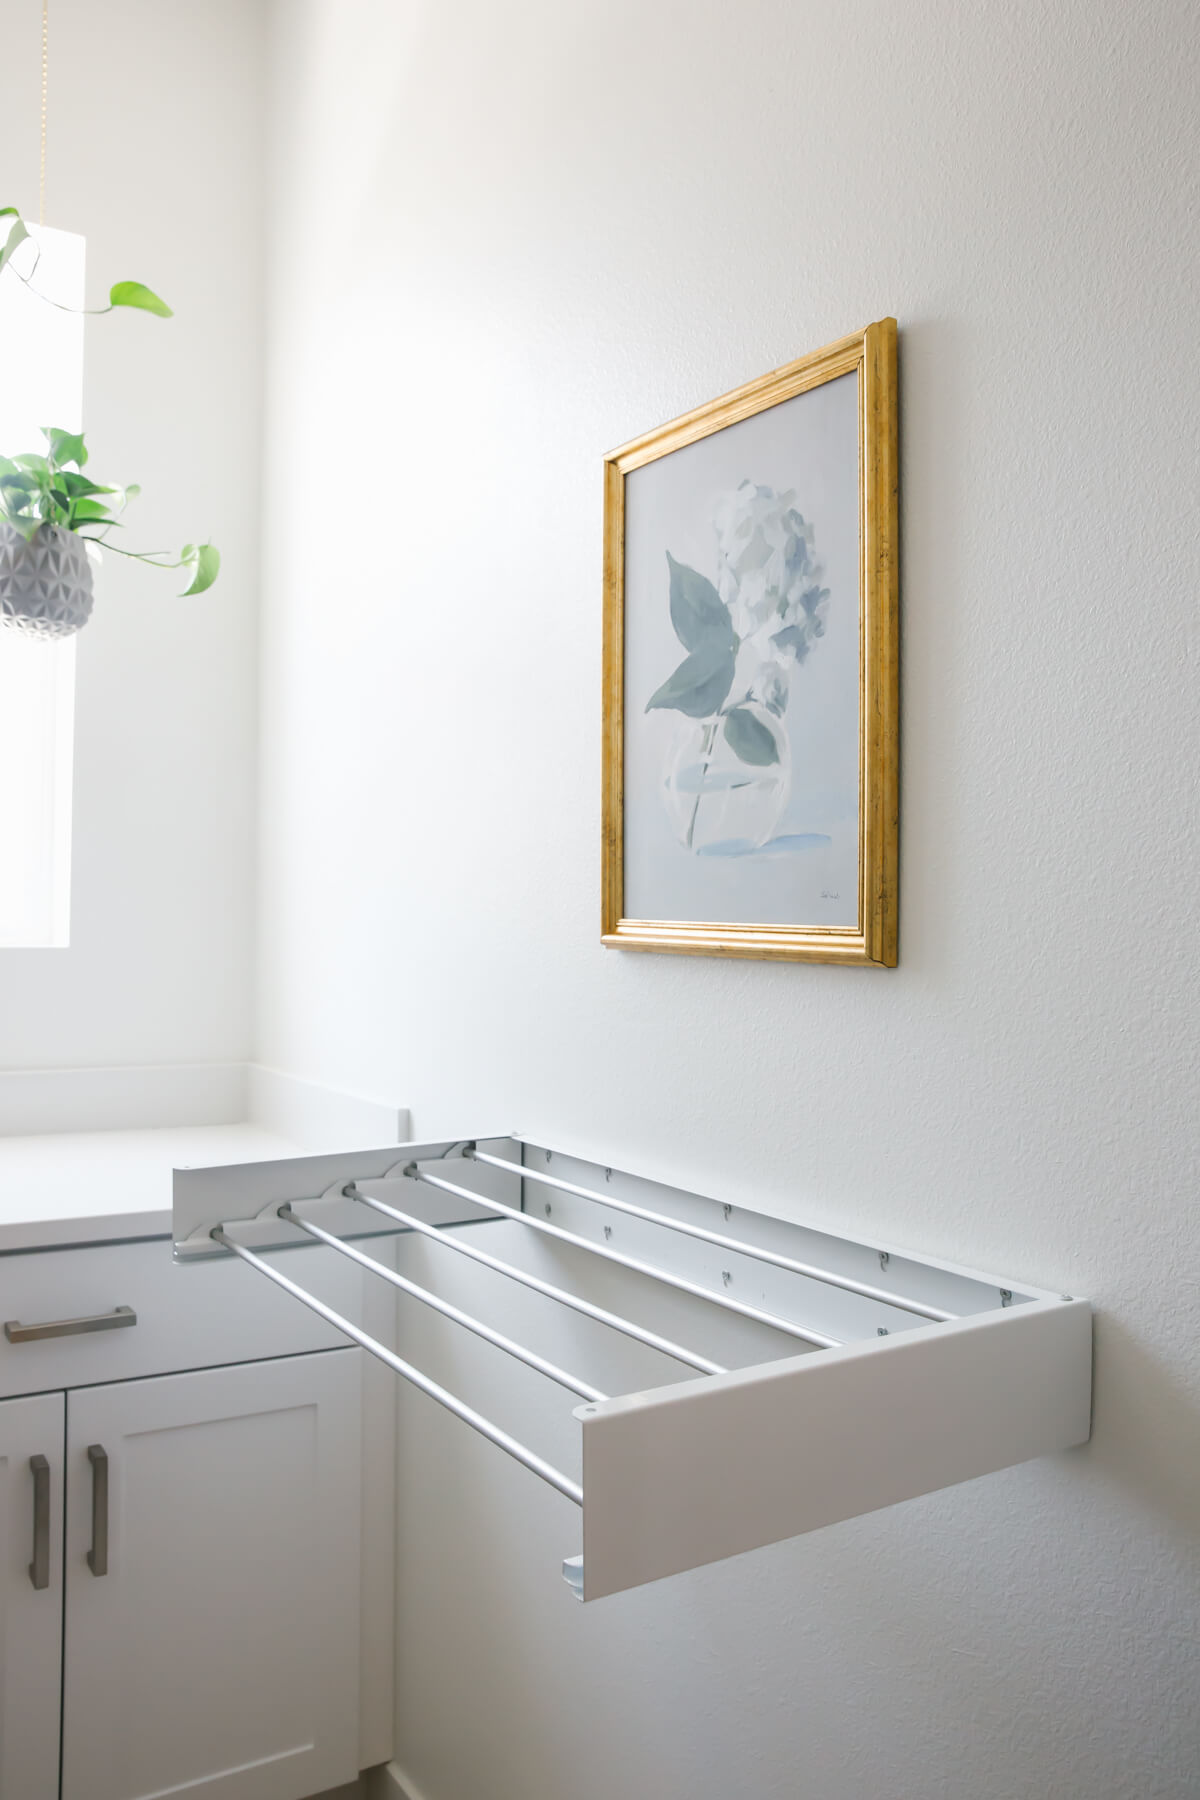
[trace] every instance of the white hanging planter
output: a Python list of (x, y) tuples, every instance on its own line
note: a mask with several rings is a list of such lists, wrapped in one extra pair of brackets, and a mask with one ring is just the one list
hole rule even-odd
[(0, 522), (0, 625), (42, 638), (58, 638), (74, 634), (89, 620), (93, 605), (93, 578), (91, 558), (85, 540), (75, 533), (57, 526), (41, 524), (29, 542), (13, 526)]

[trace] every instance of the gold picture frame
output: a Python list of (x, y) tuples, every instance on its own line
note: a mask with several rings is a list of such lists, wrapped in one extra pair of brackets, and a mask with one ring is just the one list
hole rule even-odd
[[(898, 756), (898, 630), (896, 321), (886, 318), (641, 436), (605, 458), (602, 943), (619, 949), (892, 966), (897, 962)], [(626, 893), (652, 913), (687, 911), (693, 894), (714, 917), (626, 916)], [(822, 830), (782, 830), (807, 805)], [(715, 583), (666, 544), (674, 541), (718, 573)], [(849, 598), (857, 562), (857, 637)], [(764, 486), (752, 465), (784, 472)]]

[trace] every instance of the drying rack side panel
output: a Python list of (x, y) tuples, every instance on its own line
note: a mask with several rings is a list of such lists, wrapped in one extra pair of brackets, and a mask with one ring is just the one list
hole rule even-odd
[[(211, 1242), (208, 1235), (215, 1225), (239, 1224), (239, 1241), (257, 1250), (310, 1245), (303, 1232), (274, 1215), (279, 1203), (324, 1202), (306, 1215), (337, 1235), (350, 1238), (378, 1234), (379, 1222), (353, 1201), (339, 1198), (339, 1188), (354, 1180), (368, 1185), (381, 1180), (409, 1161), (448, 1161), (455, 1181), (479, 1192), (482, 1204), (490, 1196), (520, 1207), (521, 1178), (463, 1161), (459, 1153), (464, 1142), (475, 1141), (499, 1156), (519, 1155), (519, 1145), (510, 1137), (480, 1137), (388, 1146), (265, 1161), (175, 1169), (173, 1183), (173, 1231), (175, 1260), (188, 1261), (229, 1255)], [(454, 1224), (475, 1219), (466, 1203), (428, 1189), (406, 1194), (405, 1205), (431, 1224)]]
[(1086, 1301), (1035, 1303), (781, 1362), (581, 1408), (584, 1481), (584, 1599), (594, 1599), (740, 1553), (1086, 1441), (1091, 1431), (1091, 1309)]

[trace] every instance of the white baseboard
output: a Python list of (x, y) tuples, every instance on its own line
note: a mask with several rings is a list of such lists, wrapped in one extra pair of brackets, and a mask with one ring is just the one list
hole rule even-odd
[(243, 1062), (23, 1071), (0, 1071), (0, 1136), (27, 1136), (60, 1133), (234, 1124), (248, 1117), (248, 1069)]
[(365, 1772), (364, 1779), (367, 1800), (427, 1800), (425, 1796), (403, 1772), (395, 1761)]
[(408, 1141), (412, 1129), (408, 1110), (324, 1087), (258, 1064), (248, 1065), (248, 1114), (249, 1119), (306, 1149), (319, 1150), (383, 1147)]

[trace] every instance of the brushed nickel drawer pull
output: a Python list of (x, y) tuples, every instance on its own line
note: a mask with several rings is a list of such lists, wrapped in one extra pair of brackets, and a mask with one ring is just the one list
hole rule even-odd
[(87, 1455), (92, 1468), (93, 1483), (92, 1506), (92, 1547), (87, 1551), (86, 1561), (93, 1575), (100, 1578), (108, 1573), (109, 1483), (108, 1456), (102, 1445), (93, 1444), (87, 1448)]
[(72, 1319), (24, 1325), (14, 1319), (4, 1323), (4, 1333), (7, 1340), (13, 1344), (130, 1327), (137, 1324), (137, 1312), (130, 1306), (118, 1306), (113, 1312)]
[(29, 1566), (29, 1573), (33, 1587), (38, 1591), (49, 1587), (50, 1537), (50, 1465), (45, 1455), (35, 1454), (29, 1459), (34, 1485), (34, 1519), (33, 1560)]

